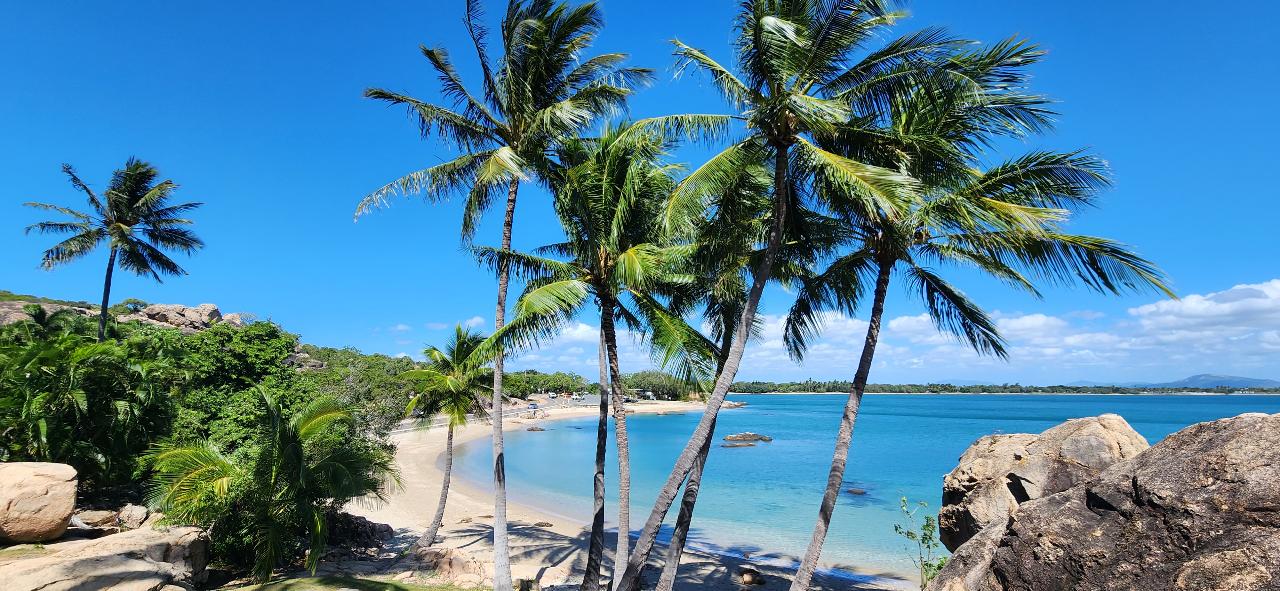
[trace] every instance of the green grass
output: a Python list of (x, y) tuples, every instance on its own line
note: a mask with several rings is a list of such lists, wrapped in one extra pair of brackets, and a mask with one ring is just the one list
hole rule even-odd
[(51, 552), (41, 544), (23, 544), (0, 549), (0, 563), (4, 563), (16, 560), (40, 556)]
[(74, 307), (90, 309), (96, 309), (96, 306), (84, 301), (76, 301), (62, 300), (22, 294), (18, 294), (5, 290), (0, 290), (0, 301), (23, 301), (37, 303), (57, 304)]
[(462, 588), (450, 585), (417, 585), (368, 579), (337, 576), (325, 576), (323, 577), (310, 577), (277, 581), (261, 586), (253, 585), (236, 588), (231, 591), (331, 591), (339, 589), (355, 589), (359, 591), (465, 591)]

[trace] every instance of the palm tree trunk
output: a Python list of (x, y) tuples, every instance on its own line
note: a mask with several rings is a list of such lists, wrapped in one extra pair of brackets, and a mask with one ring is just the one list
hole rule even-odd
[(450, 484), (453, 459), (453, 447), (455, 428), (451, 420), (448, 426), (445, 453), (445, 463), (441, 490), (437, 508), (435, 515), (426, 533), (414, 545), (421, 548), (427, 548), (434, 545), (438, 532), (442, 526)]
[(605, 469), (608, 429), (609, 383), (605, 334), (602, 323), (600, 332), (599, 349), (599, 365), (600, 396), (595, 457), (595, 468), (593, 484), (593, 514), (586, 566), (583, 581), (580, 587), (581, 591), (598, 591), (600, 587), (600, 574), (603, 555), (605, 507)]
[[(512, 591), (510, 556), (507, 527), (507, 510), (504, 449), (502, 421), (503, 400), (502, 389), (504, 355), (500, 354), (495, 358), (492, 400), (492, 444), (494, 463), (495, 502), (493, 526), (494, 578), (494, 591)], [(496, 332), (504, 326), (506, 301), (510, 276), (508, 262), (501, 258), (498, 263), (498, 289), (494, 323)], [(519, 185), (519, 181), (514, 179), (510, 182), (505, 212), (501, 246), (504, 252), (510, 251), (515, 208)]]
[(112, 279), (117, 253), (117, 249), (113, 246), (111, 249), (105, 276), (102, 300), (100, 309), (97, 338), (99, 343), (105, 341), (106, 336), (105, 334), (107, 319), (109, 314), (108, 310)]
[[(691, 525), (693, 512), (700, 489), (700, 484), (713, 437), (707, 437), (685, 482), (685, 490), (664, 563), (655, 591), (672, 591), (687, 540), (687, 535)], [(717, 375), (723, 370), (727, 353), (732, 343), (733, 331), (725, 329), (721, 339), (717, 370)], [(714, 437), (715, 425), (714, 421), (710, 430)], [(724, 326), (733, 326), (729, 321)]]
[(614, 300), (606, 295), (602, 302), (601, 326), (604, 333), (610, 376), (613, 409), (615, 437), (618, 459), (618, 478), (619, 482), (618, 501), (617, 538), (612, 581), (618, 581), (624, 572), (627, 558), (630, 554), (629, 546), (630, 538), (630, 487), (629, 446), (623, 386), (617, 351), (616, 331), (613, 318), (615, 306)]
[[(664, 563), (655, 591), (672, 591), (675, 581), (690, 527), (694, 508), (700, 489), (700, 482), (709, 452), (712, 438), (708, 437), (703, 443), (685, 484), (685, 490)], [(714, 433), (714, 423), (711, 431)]]
[(849, 397), (846, 404), (836, 440), (835, 448), (826, 486), (811, 540), (790, 588), (791, 591), (807, 591), (818, 562), (844, 477), (852, 435), (871, 367), (878, 338), (892, 267), (892, 263), (880, 262), (870, 319), (861, 356)]
[(710, 439), (717, 416), (739, 367), (763, 291), (770, 278), (774, 261), (781, 244), (789, 202), (788, 156), (789, 146), (779, 144), (776, 148), (775, 163), (774, 210), (765, 253), (753, 274), (753, 280), (724, 365), (707, 400), (707, 408), (659, 493), (652, 511), (636, 543), (621, 581), (615, 581), (616, 591), (636, 591), (639, 587), (639, 577), (651, 551), (660, 526), (704, 443)]

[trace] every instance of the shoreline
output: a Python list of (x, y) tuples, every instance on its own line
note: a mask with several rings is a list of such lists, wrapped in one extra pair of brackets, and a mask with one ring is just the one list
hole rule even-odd
[[(509, 498), (507, 507), (514, 579), (538, 579), (544, 587), (579, 580), (585, 559), (585, 547), (589, 532), (589, 521)], [(402, 487), (388, 495), (388, 502), (376, 506), (348, 505), (347, 511), (391, 526), (399, 532), (421, 535), (433, 518), (443, 478), (444, 450), (444, 427), (414, 429), (394, 434), (391, 440), (397, 445), (396, 460), (401, 470)], [(438, 547), (491, 553), (492, 487), (462, 477), (455, 465)], [(709, 552), (690, 545), (681, 562), (680, 581), (686, 580), (726, 591), (739, 588), (734, 579), (739, 567), (750, 566), (770, 577), (788, 579), (795, 566), (760, 563), (738, 556)], [(823, 571), (822, 578), (830, 584), (820, 586), (846, 589), (893, 590), (913, 588), (909, 573), (867, 573), (846, 567), (840, 570)], [(505, 417), (504, 432), (515, 431), (555, 421), (599, 416), (597, 407), (564, 407), (546, 409), (546, 418)], [(643, 401), (627, 405), (631, 414), (681, 414), (703, 411), (705, 405), (693, 402)], [(454, 431), (454, 449), (491, 438), (490, 423), (470, 423)], [(610, 564), (616, 533), (606, 531), (605, 569)], [(589, 514), (590, 506), (578, 508), (584, 516)]]

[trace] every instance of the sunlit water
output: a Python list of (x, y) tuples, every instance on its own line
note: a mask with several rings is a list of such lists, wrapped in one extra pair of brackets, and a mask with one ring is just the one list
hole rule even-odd
[[(824, 565), (856, 567), (863, 572), (911, 573), (913, 569), (903, 539), (894, 534), (893, 525), (901, 521), (899, 498), (928, 502), (932, 512), (940, 505), (942, 476), (954, 467), (959, 454), (978, 437), (993, 433), (1040, 432), (1069, 418), (1118, 413), (1152, 443), (1190, 424), (1250, 412), (1280, 413), (1280, 396), (1136, 396), (910, 395), (866, 395), (856, 429), (844, 488), (864, 488), (866, 495), (841, 494), (823, 554)], [(749, 403), (745, 408), (722, 411), (717, 431), (717, 445), (724, 435), (750, 430), (775, 437), (773, 442), (745, 448), (712, 448), (690, 538), (692, 546), (780, 562), (794, 561), (805, 550), (825, 482), (845, 395), (758, 395), (732, 397)], [(595, 418), (546, 422), (544, 432), (511, 431), (505, 440), (510, 498), (586, 524), (590, 519)], [(652, 502), (701, 414), (632, 415), (628, 418), (633, 486), (632, 528), (638, 530), (648, 516)], [(456, 467), (461, 477), (482, 486), (491, 486), (490, 447), (486, 441), (460, 447)], [(616, 474), (611, 437), (608, 474), (608, 505), (616, 501)]]

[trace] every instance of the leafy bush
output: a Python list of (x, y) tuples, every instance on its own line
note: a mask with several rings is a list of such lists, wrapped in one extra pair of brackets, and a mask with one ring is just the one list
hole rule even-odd
[(921, 511), (928, 512), (928, 503), (921, 501), (913, 507), (905, 496), (900, 501), (900, 509), (905, 523), (894, 524), (895, 532), (910, 541), (915, 548), (910, 548), (911, 559), (918, 569), (920, 580), (920, 588), (924, 589), (927, 585), (942, 569), (946, 565), (948, 558), (945, 554), (940, 555), (942, 546), (939, 540), (937, 521), (932, 515), (925, 514), (922, 522), (918, 522), (916, 515)]
[(208, 527), (215, 542), (215, 553), (239, 566), (250, 566), (257, 580), (266, 581), (276, 566), (306, 548), (306, 565), (314, 572), (327, 538), (328, 515), (352, 499), (371, 493), (380, 495), (395, 474), (391, 454), (352, 436), (353, 412), (333, 398), (319, 398), (290, 416), (280, 407), (277, 395), (265, 388), (253, 388), (261, 412), (250, 443), (229, 455), (208, 441), (189, 444), (171, 442), (158, 445), (148, 459), (155, 469), (154, 483), (147, 500), (176, 521)]

